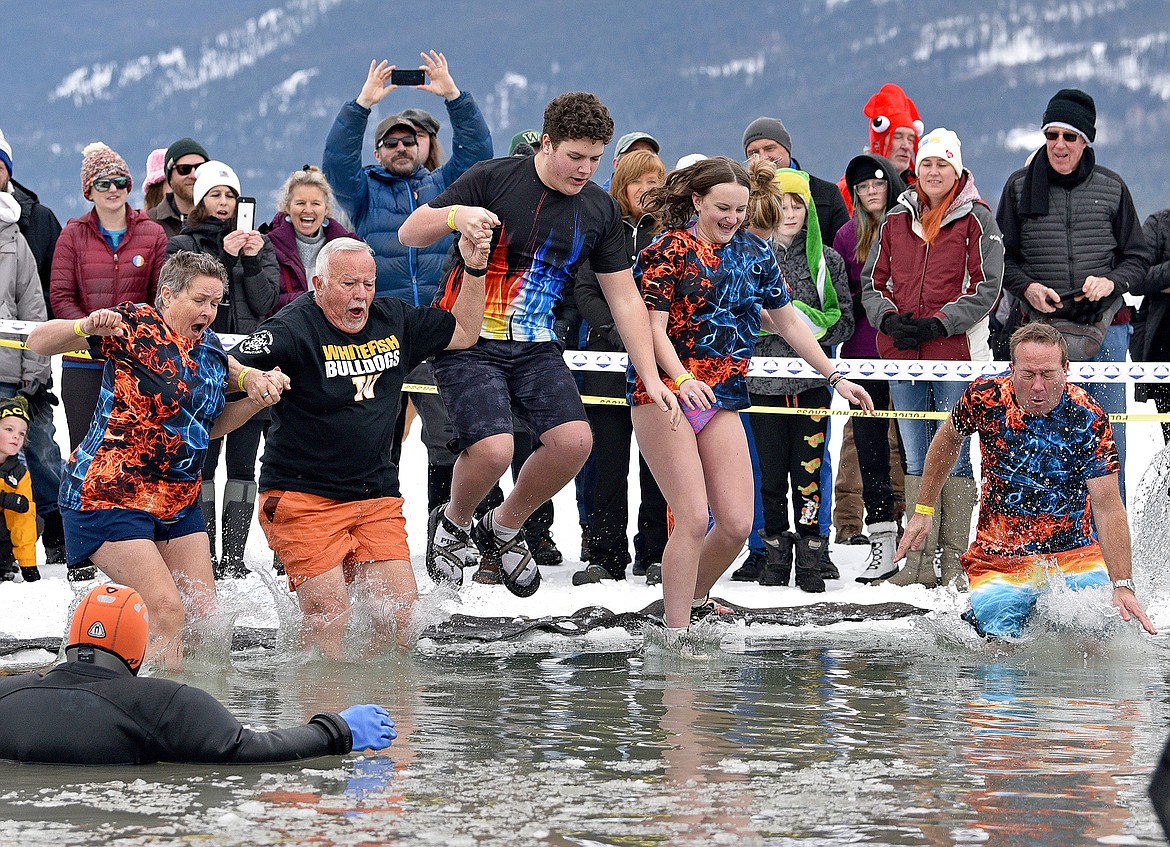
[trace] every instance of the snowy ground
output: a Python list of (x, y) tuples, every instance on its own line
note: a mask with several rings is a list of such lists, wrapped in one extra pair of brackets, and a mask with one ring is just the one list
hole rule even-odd
[[(426, 517), (425, 451), (419, 440), (417, 423), (404, 449), (401, 476), (413, 562), (427, 617), (435, 619), (454, 613), (476, 616), (517, 616), (534, 617), (568, 614), (587, 606), (600, 605), (617, 612), (636, 611), (661, 598), (660, 588), (646, 586), (641, 578), (576, 587), (571, 584), (572, 573), (579, 569), (580, 536), (572, 485), (555, 497), (554, 536), (567, 561), (561, 566), (543, 569), (543, 585), (533, 598), (516, 598), (501, 586), (483, 586), (469, 581), (459, 592), (435, 591), (422, 563)], [(918, 587), (866, 586), (853, 581), (864, 567), (869, 547), (833, 545), (831, 554), (843, 577), (827, 583), (826, 594), (808, 595), (793, 587), (769, 588), (722, 579), (712, 594), (737, 604), (758, 608), (804, 605), (816, 602), (877, 604), (897, 601), (949, 614), (965, 609), (965, 598), (952, 592)], [(0, 638), (39, 638), (63, 635), (76, 587), (65, 580), (64, 566), (41, 567), (43, 579), (36, 583), (0, 583)], [(221, 589), (221, 605), (235, 614), (237, 625), (273, 627), (279, 625), (278, 610), (294, 612), (295, 606), (282, 581), (253, 574), (241, 583), (230, 584)], [(1140, 477), (1162, 445), (1157, 423), (1130, 425), (1129, 485), (1132, 504)], [(246, 554), (251, 567), (270, 573), (271, 555), (255, 522)], [(23, 651), (0, 661), (0, 669), (42, 664), (48, 657), (41, 651)], [(1162, 628), (1170, 628), (1170, 599), (1149, 597), (1150, 613)], [(839, 444), (840, 418), (834, 420), (832, 447), (835, 454)], [(63, 443), (66, 430), (63, 413), (58, 406), (58, 435)], [(1140, 404), (1134, 404), (1132, 411), (1145, 411)]]

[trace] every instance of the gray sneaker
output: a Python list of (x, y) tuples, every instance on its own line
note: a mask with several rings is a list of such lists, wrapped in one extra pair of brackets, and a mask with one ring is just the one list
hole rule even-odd
[(538, 590), (541, 582), (540, 570), (527, 546), (522, 532), (518, 532), (511, 540), (504, 542), (487, 526), (494, 509), (472, 525), (471, 538), (482, 556), (481, 569), (498, 561), (500, 575), (506, 588), (517, 597), (529, 597)]
[(662, 567), (661, 563), (651, 563), (647, 565), (645, 576), (647, 586), (651, 586), (661, 584), (662, 578)]
[(467, 555), (473, 544), (468, 533), (445, 516), (446, 504), (441, 504), (434, 509), (429, 516), (426, 555), (426, 565), (427, 573), (438, 586), (445, 583), (458, 587), (463, 584), (463, 569), (466, 565)]

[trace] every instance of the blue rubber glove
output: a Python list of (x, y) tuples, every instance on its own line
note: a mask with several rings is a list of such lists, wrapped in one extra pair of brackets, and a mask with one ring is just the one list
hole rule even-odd
[(353, 705), (339, 714), (350, 728), (353, 740), (352, 749), (358, 751), (367, 749), (380, 750), (390, 746), (392, 742), (397, 736), (393, 721), (386, 710), (377, 704)]

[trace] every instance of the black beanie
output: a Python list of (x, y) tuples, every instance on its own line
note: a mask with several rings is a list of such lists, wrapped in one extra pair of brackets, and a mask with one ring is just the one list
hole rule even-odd
[(209, 161), (210, 157), (202, 145), (191, 138), (185, 137), (174, 142), (167, 148), (164, 158), (164, 171), (165, 177), (168, 181), (176, 162), (186, 155), (195, 154), (202, 156), (205, 161)]
[(1095, 139), (1096, 108), (1093, 98), (1082, 90), (1069, 88), (1058, 91), (1050, 100), (1041, 120), (1042, 128), (1054, 123), (1065, 124), (1072, 127), (1085, 136), (1091, 144)]

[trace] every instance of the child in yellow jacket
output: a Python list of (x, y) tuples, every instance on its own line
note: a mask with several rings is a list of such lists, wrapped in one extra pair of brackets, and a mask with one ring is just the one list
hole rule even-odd
[(11, 580), (15, 578), (17, 563), (25, 583), (40, 580), (36, 559), (35, 545), (37, 537), (36, 511), (33, 501), (30, 475), (19, 457), (31, 420), (26, 401), (22, 398), (0, 400), (0, 509), (3, 513), (5, 531), (0, 531), (0, 580)]

